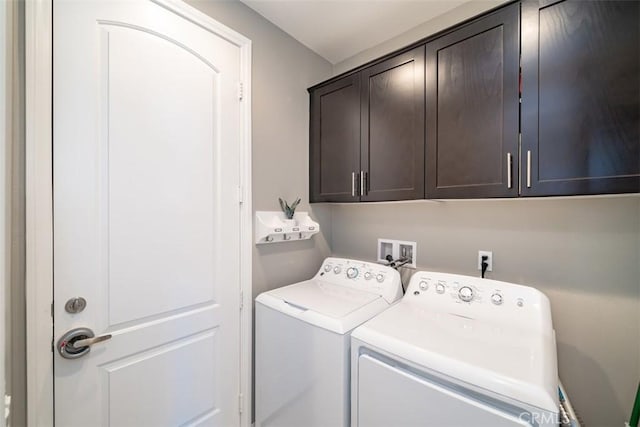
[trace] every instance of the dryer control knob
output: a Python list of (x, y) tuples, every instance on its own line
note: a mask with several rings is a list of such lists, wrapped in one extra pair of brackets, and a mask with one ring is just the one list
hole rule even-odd
[(498, 293), (495, 293), (491, 296), (491, 300), (494, 305), (500, 305), (503, 303), (503, 299), (502, 295)]
[(342, 271), (340, 266), (335, 266), (333, 270), (335, 274), (339, 274)]
[(460, 288), (458, 293), (461, 300), (466, 302), (470, 302), (473, 298), (474, 294), (472, 288), (471, 288), (467, 286), (464, 286)]
[(445, 285), (442, 283), (438, 283), (436, 286), (436, 292), (440, 294), (443, 294), (445, 291)]
[(365, 280), (369, 280), (372, 279), (373, 275), (369, 272), (366, 272), (364, 275)]
[(420, 281), (419, 284), (419, 288), (424, 291), (428, 290), (428, 283), (425, 281)]
[(382, 283), (384, 281), (385, 277), (383, 274), (379, 274), (376, 276), (376, 280), (380, 283)]
[(348, 278), (353, 279), (357, 277), (359, 272), (358, 273), (358, 269), (354, 267), (350, 267), (349, 269), (348, 267), (346, 274)]
[(328, 264), (324, 266), (324, 271), (326, 272), (330, 272), (332, 268), (330, 264), (329, 266)]

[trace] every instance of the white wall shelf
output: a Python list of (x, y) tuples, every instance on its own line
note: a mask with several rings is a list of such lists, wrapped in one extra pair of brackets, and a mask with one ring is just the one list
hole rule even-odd
[(320, 228), (318, 223), (313, 221), (307, 212), (296, 212), (293, 219), (288, 220), (283, 212), (277, 211), (256, 211), (255, 216), (255, 244), (261, 244), (296, 241), (310, 239), (314, 234), (318, 233)]

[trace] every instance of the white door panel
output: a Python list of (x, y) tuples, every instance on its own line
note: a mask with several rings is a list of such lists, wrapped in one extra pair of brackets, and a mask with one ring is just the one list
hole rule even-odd
[[(106, 130), (108, 142), (102, 161), (106, 164), (103, 179), (107, 198), (107, 228), (109, 292), (109, 325), (138, 319), (195, 304), (214, 301), (214, 289), (209, 285), (214, 281), (215, 241), (214, 207), (217, 197), (215, 183), (220, 177), (214, 175), (219, 159), (212, 143), (216, 138), (215, 131), (219, 126), (216, 106), (218, 73), (210, 66), (183, 48), (155, 35), (123, 27), (112, 27), (103, 34), (107, 39), (108, 51), (102, 52), (107, 58), (104, 71), (107, 77), (108, 98), (103, 99), (108, 116)], [(155, 299), (146, 298), (150, 293), (157, 294)], [(174, 286), (180, 283), (189, 283), (188, 287)]]
[[(114, 338), (96, 345), (84, 357), (69, 361), (55, 354), (55, 408), (57, 426), (121, 426), (238, 425), (239, 378), (239, 211), (238, 207), (240, 112), (236, 91), (240, 67), (240, 48), (152, 1), (54, 1), (54, 310), (56, 338), (74, 327), (89, 327), (98, 335), (110, 332)], [(64, 311), (64, 302), (77, 295), (87, 299), (87, 309), (75, 315)]]
[[(214, 417), (221, 410), (216, 404), (215, 393), (216, 376), (213, 366), (216, 362), (216, 354), (215, 349), (218, 344), (215, 331), (209, 331), (177, 343), (171, 344), (98, 367), (103, 371), (101, 377), (102, 387), (106, 392), (103, 397), (105, 407), (109, 408), (108, 415), (110, 424), (115, 426), (132, 425), (132, 420), (138, 420), (135, 425), (140, 426), (182, 425), (186, 421)], [(175, 365), (187, 364), (188, 369), (180, 370), (180, 377), (176, 377)], [(153, 378), (153, 381), (143, 381), (132, 383), (130, 378)], [(187, 392), (176, 393), (176, 389)], [(159, 394), (156, 389), (162, 390)]]

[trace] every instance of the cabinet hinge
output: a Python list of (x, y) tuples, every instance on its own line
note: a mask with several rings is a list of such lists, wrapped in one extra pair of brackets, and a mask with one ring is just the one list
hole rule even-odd
[(238, 397), (238, 403), (239, 413), (242, 414), (243, 412), (243, 395), (241, 392)]
[(243, 291), (241, 291), (240, 294), (240, 302), (239, 307), (241, 311), (243, 309), (244, 301)]
[(243, 100), (243, 84), (242, 82), (238, 82), (238, 98), (239, 100)]
[(243, 194), (243, 188), (242, 186), (238, 186), (237, 188), (238, 194), (238, 200), (240, 205), (242, 205), (244, 201)]

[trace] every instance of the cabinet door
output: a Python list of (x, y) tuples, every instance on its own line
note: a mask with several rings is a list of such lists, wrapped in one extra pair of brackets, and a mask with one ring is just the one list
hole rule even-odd
[(362, 129), (361, 142), (362, 188), (362, 201), (377, 201), (419, 199), (424, 198), (424, 45), (361, 71), (362, 99), (361, 115)]
[(636, 1), (544, 1), (535, 0), (523, 2), (522, 83), (522, 195), (563, 195), (636, 192), (640, 190), (640, 3)]
[(310, 202), (341, 202), (358, 201), (357, 175), (360, 169), (360, 83), (359, 74), (354, 74), (312, 91), (311, 96), (310, 126)]
[(426, 44), (426, 100), (427, 110), (426, 133), (426, 196), (430, 198), (517, 197), (519, 109), (519, 4), (513, 4)]

